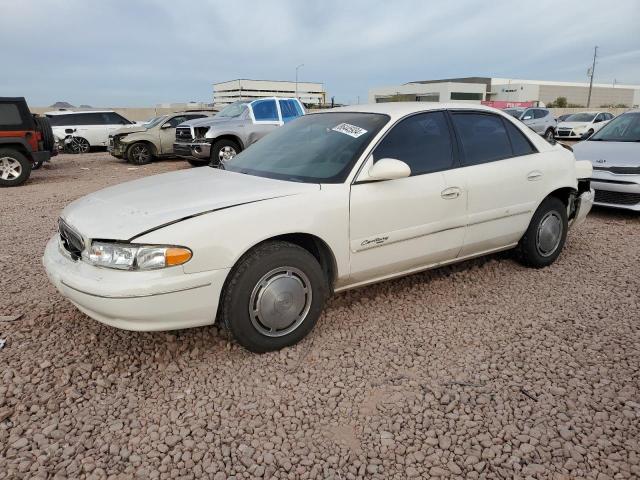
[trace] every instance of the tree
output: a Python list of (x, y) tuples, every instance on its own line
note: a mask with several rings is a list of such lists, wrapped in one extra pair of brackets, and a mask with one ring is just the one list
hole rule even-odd
[(567, 99), (566, 97), (560, 96), (562, 97), (557, 97), (555, 101), (553, 103), (555, 107), (562, 108), (566, 108), (568, 104)]

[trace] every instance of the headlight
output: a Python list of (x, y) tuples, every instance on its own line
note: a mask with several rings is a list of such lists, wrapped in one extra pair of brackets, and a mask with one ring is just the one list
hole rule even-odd
[(188, 248), (171, 246), (141, 245), (122, 243), (100, 242), (93, 242), (88, 250), (83, 251), (82, 256), (84, 260), (94, 265), (104, 267), (125, 270), (151, 270), (184, 264), (192, 258), (192, 252)]

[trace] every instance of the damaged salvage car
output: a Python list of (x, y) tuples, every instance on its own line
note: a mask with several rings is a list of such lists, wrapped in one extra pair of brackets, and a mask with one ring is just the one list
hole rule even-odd
[(551, 144), (508, 115), (486, 106), (455, 104), (389, 103), (344, 107), (301, 117), (283, 126), (217, 168), (177, 171), (129, 182), (93, 193), (70, 204), (61, 214), (57, 232), (48, 243), (43, 260), (49, 277), (58, 290), (88, 316), (106, 324), (124, 329), (144, 331), (177, 329), (219, 323), (228, 328), (239, 343), (255, 353), (275, 350), (298, 342), (311, 331), (321, 314), (326, 298), (333, 293), (512, 248), (524, 264), (538, 269), (553, 264), (564, 247), (568, 229), (582, 223), (592, 206), (591, 162), (577, 162), (570, 150)]

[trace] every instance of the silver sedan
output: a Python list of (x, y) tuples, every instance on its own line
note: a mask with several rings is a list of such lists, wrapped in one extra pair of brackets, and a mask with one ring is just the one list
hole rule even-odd
[(640, 212), (640, 110), (633, 110), (623, 114), (613, 120), (585, 141), (580, 142), (574, 146), (574, 153), (577, 160), (590, 160), (593, 165), (593, 172), (591, 185), (595, 190), (595, 205), (631, 210)]

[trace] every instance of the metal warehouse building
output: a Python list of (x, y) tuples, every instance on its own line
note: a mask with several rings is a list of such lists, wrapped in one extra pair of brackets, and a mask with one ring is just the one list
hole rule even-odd
[[(396, 86), (374, 88), (369, 91), (369, 102), (374, 103), (390, 101), (428, 101), (451, 102), (462, 101), (476, 103), (484, 101), (525, 102), (541, 102), (545, 104), (551, 103), (559, 97), (566, 97), (568, 103), (583, 106), (587, 105), (589, 83), (547, 81), (482, 77), (463, 77), (446, 79), (416, 81)], [(593, 83), (590, 107), (623, 105), (627, 107), (637, 107), (640, 103), (640, 85), (607, 84)]]
[(237, 79), (213, 84), (213, 101), (216, 106), (223, 106), (239, 100), (252, 100), (267, 97), (298, 97), (304, 104), (322, 104), (326, 103), (326, 94), (323, 83), (311, 82), (299, 82), (264, 80)]

